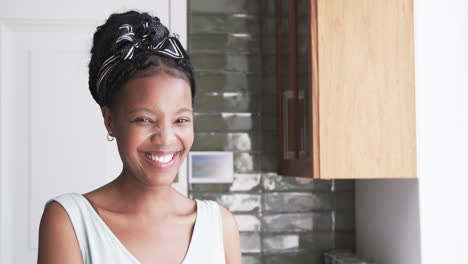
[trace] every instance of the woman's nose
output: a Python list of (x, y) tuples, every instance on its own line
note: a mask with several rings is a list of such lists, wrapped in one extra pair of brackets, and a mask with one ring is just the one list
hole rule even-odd
[(154, 131), (151, 138), (151, 141), (157, 144), (166, 145), (168, 145), (172, 143), (175, 138), (174, 130), (170, 124), (160, 124)]

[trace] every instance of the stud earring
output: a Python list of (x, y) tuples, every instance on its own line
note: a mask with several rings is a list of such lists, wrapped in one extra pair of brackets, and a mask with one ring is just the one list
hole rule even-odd
[(114, 140), (114, 137), (111, 136), (112, 132), (109, 131), (107, 135), (107, 140), (110, 142)]

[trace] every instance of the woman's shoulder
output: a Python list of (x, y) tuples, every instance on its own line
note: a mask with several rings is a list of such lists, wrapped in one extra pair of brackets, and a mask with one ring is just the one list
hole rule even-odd
[(78, 198), (82, 194), (71, 192), (67, 193), (63, 193), (51, 198), (46, 202), (42, 216), (40, 226), (46, 228), (63, 229), (64, 231), (69, 230), (73, 231), (73, 228), (70, 217), (70, 205), (74, 203)]
[(61, 203), (60, 202), (60, 201), (65, 199), (69, 199), (74, 194), (66, 193), (68, 194), (63, 194), (56, 196), (48, 201), (47, 202), (45, 206), (42, 218), (44, 220), (48, 220), (52, 218), (55, 219), (60, 219), (64, 220), (68, 219), (68, 216), (65, 209)]
[(227, 234), (228, 235), (238, 232), (238, 227), (236, 219), (234, 215), (227, 209), (224, 206), (217, 202), (215, 202), (219, 207), (223, 225), (223, 233)]
[[(81, 263), (81, 254), (78, 243), (75, 236), (74, 229), (70, 220), (67, 212), (61, 204), (55, 200), (51, 199), (46, 205), (40, 222), (39, 231), (39, 248), (38, 263), (59, 263), (59, 261), (65, 259), (70, 260), (70, 263)], [(61, 198), (73, 196), (75, 194), (63, 194), (56, 197), (57, 198)]]
[(81, 194), (76, 192), (65, 192), (67, 193), (62, 193), (50, 198), (46, 203), (47, 204), (44, 206), (48, 206), (51, 202), (55, 201), (55, 202), (59, 203), (62, 201), (76, 199), (76, 197), (81, 196)]
[(196, 202), (198, 204), (203, 203), (205, 208), (209, 206), (210, 210), (214, 210), (219, 211), (224, 229), (228, 231), (231, 230), (237, 229), (237, 224), (235, 216), (227, 209), (221, 204), (218, 202), (214, 200), (206, 199), (194, 199), (186, 198)]
[(241, 257), (240, 242), (238, 226), (235, 216), (227, 209), (222, 205), (218, 203), (220, 210), (223, 228), (223, 241), (226, 259), (228, 263), (241, 263)]

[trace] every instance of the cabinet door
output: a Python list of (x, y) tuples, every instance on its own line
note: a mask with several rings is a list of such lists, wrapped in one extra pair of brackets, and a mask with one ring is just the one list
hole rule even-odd
[(317, 0), (317, 12), (319, 75), (319, 104), (320, 178), (326, 179), (337, 178), (416, 178), (414, 59), (413, 42), (413, 4), (411, 0), (355, 0), (351, 1), (339, 0)]
[(316, 75), (312, 73), (312, 60), (317, 57), (312, 56), (311, 20), (312, 16), (310, 0), (277, 0), (277, 7), (277, 54), (278, 88), (279, 122), (280, 126), (279, 133), (279, 174), (286, 176), (314, 177), (314, 170), (319, 170), (313, 166), (313, 147), (312, 126), (313, 86), (313, 81)]
[[(121, 165), (115, 142), (108, 142), (99, 107), (93, 100), (88, 89), (88, 63), (93, 34), (97, 25), (102, 24), (110, 13), (128, 9), (128, 1), (120, 0), (92, 1), (88, 0), (78, 1), (19, 1), (2, 1), (0, 14), (0, 263), (35, 263), (37, 258), (38, 227), (45, 201), (63, 192), (87, 192), (113, 179), (120, 173)], [(175, 32), (180, 33), (183, 43), (186, 39), (186, 8), (183, 0), (172, 3), (168, 1), (138, 1), (138, 8), (156, 15)]]

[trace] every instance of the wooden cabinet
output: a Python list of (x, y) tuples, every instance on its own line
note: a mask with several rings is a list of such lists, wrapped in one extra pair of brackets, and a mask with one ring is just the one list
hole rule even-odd
[(413, 21), (413, 4), (411, 0), (396, 0), (392, 1), (378, 0), (277, 0), (277, 53), (279, 124), (279, 173), (283, 175), (310, 177), (321, 179), (400, 178), (416, 178), (416, 171), (415, 99)]

